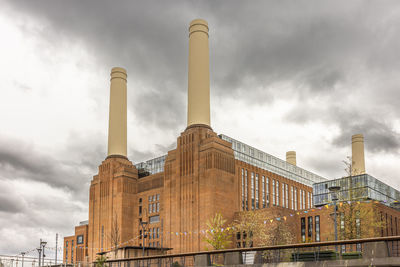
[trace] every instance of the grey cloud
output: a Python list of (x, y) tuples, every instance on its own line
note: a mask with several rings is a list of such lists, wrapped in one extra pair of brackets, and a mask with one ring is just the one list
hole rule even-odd
[[(0, 177), (10, 180), (17, 179), (29, 180), (41, 182), (62, 190), (73, 193), (78, 199), (87, 200), (87, 192), (91, 176), (95, 173), (97, 166), (96, 164), (102, 162), (98, 159), (100, 154), (95, 151), (96, 145), (92, 146), (88, 146), (89, 143), (81, 140), (70, 141), (70, 145), (66, 148), (64, 152), (56, 156), (47, 155), (35, 149), (35, 147), (16, 139), (0, 137), (0, 166), (2, 170)], [(89, 152), (86, 148), (94, 148), (94, 150)], [(80, 141), (80, 145), (76, 144)]]
[(372, 118), (366, 118), (368, 119), (354, 117), (354, 120), (345, 120), (341, 122), (341, 131), (340, 135), (333, 140), (333, 144), (337, 146), (350, 147), (351, 143), (351, 136), (355, 134), (362, 133), (364, 136), (366, 149), (370, 151), (375, 153), (384, 152), (389, 153), (393, 153), (398, 154), (400, 147), (400, 134), (394, 131), (391, 127), (389, 122), (381, 121), (376, 120)]
[[(345, 71), (350, 64), (365, 64), (364, 58), (381, 44), (383, 50), (393, 51), (391, 44), (381, 43), (379, 29), (386, 27), (384, 23), (376, 23), (389, 11), (393, 10), (392, 6), (385, 5), (374, 8), (379, 3), (373, 2), (364, 3), (360, 2), (337, 1), (333, 3), (315, 1), (281, 2), (277, 4), (270, 1), (255, 1), (250, 5), (237, 1), (230, 1), (229, 5), (211, 1), (174, 1), (170, 2), (154, 1), (120, 1), (116, 4), (108, 1), (64, 1), (60, 2), (15, 0), (8, 3), (16, 10), (48, 21), (50, 33), (46, 32), (47, 38), (53, 39), (75, 39), (85, 44), (88, 50), (92, 51), (104, 66), (122, 65), (127, 68), (131, 79), (139, 79), (154, 91), (134, 92), (131, 108), (144, 121), (154, 122), (166, 128), (171, 128), (179, 126), (185, 114), (183, 94), (186, 90), (187, 27), (190, 20), (197, 17), (203, 17), (210, 22), (210, 31), (212, 82), (216, 90), (215, 94), (231, 97), (235, 95), (235, 91), (245, 89), (251, 92), (256, 85), (260, 85), (269, 90), (274, 90), (268, 86), (277, 81), (291, 80), (300, 83), (305, 83), (311, 90), (303, 93), (309, 95), (332, 88), (336, 83), (346, 79)], [(370, 25), (378, 25), (372, 31)], [(395, 25), (395, 17), (390, 24)], [(260, 100), (264, 102), (268, 94)], [(253, 102), (252, 98), (243, 98)]]

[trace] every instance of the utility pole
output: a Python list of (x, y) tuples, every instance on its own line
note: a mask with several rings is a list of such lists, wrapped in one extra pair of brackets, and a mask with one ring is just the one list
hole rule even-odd
[(57, 258), (58, 246), (57, 248), (58, 244), (58, 233), (56, 233), (56, 245), (55, 249), (56, 247), (55, 254), (55, 263), (57, 266)]

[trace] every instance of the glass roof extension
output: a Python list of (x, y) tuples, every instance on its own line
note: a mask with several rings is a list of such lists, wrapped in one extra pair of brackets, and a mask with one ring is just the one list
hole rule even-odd
[[(311, 186), (315, 183), (327, 181), (327, 179), (297, 166), (291, 164), (274, 156), (259, 150), (223, 134), (219, 134), (218, 137), (231, 143), (235, 158), (242, 161), (266, 170), (306, 185)], [(159, 157), (135, 164), (135, 167), (146, 176), (164, 171), (164, 165), (167, 155), (164, 155)]]
[(234, 152), (235, 159), (237, 159), (247, 163), (258, 167), (290, 179), (306, 185), (311, 186), (315, 183), (327, 181), (327, 179), (304, 169), (289, 163), (276, 157), (243, 143), (230, 137), (220, 133), (219, 137), (224, 140), (232, 143), (232, 148)]

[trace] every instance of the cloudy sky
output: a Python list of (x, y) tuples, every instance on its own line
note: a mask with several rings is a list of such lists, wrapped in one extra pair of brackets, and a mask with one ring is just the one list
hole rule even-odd
[(83, 1), (25, 0), (0, 0), (0, 223), (0, 254), (14, 254), (36, 248), (39, 238), (47, 239), (49, 247), (55, 247), (55, 232), (61, 237), (73, 234), (73, 226), (87, 218), (89, 182), (106, 155), (109, 90), (109, 74), (112, 66), (126, 67), (128, 74), (128, 156), (134, 163), (164, 154), (175, 146), (176, 138), (186, 126), (188, 23), (198, 17), (208, 20), (210, 28), (210, 52), (212, 127), (218, 133), (223, 133), (283, 159), (287, 150), (297, 150), (297, 165), (328, 178), (342, 177), (345, 173), (342, 160), (351, 154), (351, 134), (364, 133), (366, 143), (366, 167), (368, 173), (395, 187), (400, 189), (400, 137), (400, 1), (392, 1), (131, 1), (87, 0)]

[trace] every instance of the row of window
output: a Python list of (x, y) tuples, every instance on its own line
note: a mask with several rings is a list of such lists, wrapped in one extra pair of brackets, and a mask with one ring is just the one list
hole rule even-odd
[[(261, 204), (259, 198), (259, 174), (251, 172), (250, 176), (250, 180), (251, 204), (251, 210), (262, 208), (269, 207), (270, 201), (270, 179), (267, 177), (261, 175)], [(289, 209), (289, 202), (291, 210), (298, 210), (298, 205), (297, 201), (298, 187), (290, 186), (291, 197), (289, 197), (289, 185), (281, 182), (281, 187), (278, 180), (272, 179), (272, 205), (281, 206)], [(241, 195), (242, 199), (242, 210), (248, 210), (250, 209), (248, 201), (248, 170), (243, 168), (241, 170), (241, 187), (242, 191)], [(312, 193), (301, 189), (299, 189), (300, 196), (299, 197), (300, 204), (299, 209), (304, 209), (312, 207)], [(283, 202), (280, 205), (280, 200)], [(280, 192), (283, 194), (280, 196)]]
[[(157, 226), (157, 228), (149, 228), (145, 235), (145, 239), (147, 237), (150, 239), (158, 239), (160, 236), (160, 230)], [(139, 233), (139, 238), (142, 239), (142, 230), (140, 230)]]
[(314, 238), (315, 242), (319, 242), (320, 240), (320, 216), (318, 215), (316, 216), (315, 217), (315, 223), (313, 227), (313, 217), (311, 216), (307, 217), (302, 217), (301, 220), (301, 238), (302, 242), (306, 242), (306, 218), (307, 220), (307, 241), (312, 241), (313, 239), (313, 230), (315, 230), (315, 233)]
[(156, 201), (159, 201), (160, 197), (160, 194), (155, 194), (157, 195), (150, 196), (148, 197), (148, 201), (150, 202), (154, 201), (152, 202)]

